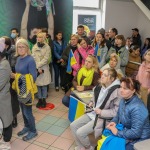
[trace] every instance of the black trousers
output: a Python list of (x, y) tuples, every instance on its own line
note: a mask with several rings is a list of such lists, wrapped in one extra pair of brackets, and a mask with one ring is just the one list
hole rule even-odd
[(6, 128), (3, 129), (3, 138), (5, 142), (9, 142), (11, 140), (12, 134), (12, 124)]

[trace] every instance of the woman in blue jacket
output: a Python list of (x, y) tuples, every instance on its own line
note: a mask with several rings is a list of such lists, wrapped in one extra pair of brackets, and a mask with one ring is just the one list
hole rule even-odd
[[(61, 64), (63, 61), (61, 57), (63, 51), (66, 47), (67, 45), (65, 41), (64, 43), (63, 36), (63, 35), (61, 31), (58, 31), (55, 36), (55, 40), (53, 42), (54, 46), (53, 57), (53, 64), (55, 75), (55, 87), (56, 91), (59, 91), (59, 77), (62, 77), (61, 76), (61, 66), (62, 68)], [(60, 78), (60, 82), (61, 80), (61, 78)]]
[[(123, 99), (121, 100), (118, 111), (117, 116), (112, 119), (111, 123), (108, 124), (107, 128), (112, 131), (113, 134), (121, 138), (124, 138), (126, 141), (126, 150), (134, 150), (133, 145), (137, 142), (150, 138), (150, 126), (148, 116), (148, 111), (141, 99), (140, 100), (136, 94), (137, 93), (138, 93), (140, 89), (140, 83), (136, 80), (129, 78), (124, 78), (121, 80), (121, 84), (120, 93)], [(116, 125), (116, 124), (121, 123), (124, 127), (122, 131), (117, 130)]]

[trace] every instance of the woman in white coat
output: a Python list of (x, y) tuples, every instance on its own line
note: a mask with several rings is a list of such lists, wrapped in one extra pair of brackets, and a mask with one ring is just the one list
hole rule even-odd
[(37, 78), (36, 83), (38, 87), (38, 96), (39, 100), (36, 106), (36, 107), (40, 108), (39, 107), (45, 108), (46, 106), (47, 89), (47, 85), (49, 85), (51, 81), (51, 76), (49, 70), (49, 62), (51, 51), (50, 47), (49, 46), (45, 41), (45, 37), (44, 33), (41, 32), (37, 34), (37, 42), (34, 46), (32, 50), (32, 55), (36, 63), (37, 73)]

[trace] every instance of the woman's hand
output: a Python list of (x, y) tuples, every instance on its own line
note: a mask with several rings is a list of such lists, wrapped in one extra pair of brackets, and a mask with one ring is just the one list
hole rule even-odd
[(111, 122), (105, 127), (109, 129), (111, 126), (116, 126), (116, 123), (115, 122)]
[(58, 61), (63, 62), (64, 62), (64, 60), (62, 58)]
[(117, 135), (118, 129), (117, 131), (116, 124), (115, 122), (113, 122), (109, 123), (106, 127), (107, 128), (110, 130), (111, 130), (111, 132), (115, 135)]
[(38, 71), (41, 75), (43, 73), (42, 70), (43, 69), (38, 69)]
[(102, 110), (98, 108), (95, 108), (94, 110), (96, 114), (100, 115)]
[(110, 125), (109, 130), (111, 130), (111, 132), (115, 135), (117, 135), (118, 130), (117, 129), (115, 126), (111, 126)]
[(77, 46), (78, 49), (82, 46), (78, 43)]
[(11, 74), (11, 78), (14, 79), (15, 79), (15, 73), (12, 72)]
[(77, 91), (81, 92), (84, 91), (84, 86), (76, 86)]
[(93, 102), (90, 102), (88, 105), (88, 107), (92, 107), (93, 106)]

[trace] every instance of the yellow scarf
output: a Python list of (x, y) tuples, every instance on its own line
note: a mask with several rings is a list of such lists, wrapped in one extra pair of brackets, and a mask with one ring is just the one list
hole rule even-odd
[(87, 86), (92, 84), (94, 72), (94, 69), (87, 70), (85, 67), (82, 67), (79, 71), (77, 75), (77, 82), (79, 86), (81, 83), (80, 82), (82, 77), (85, 77), (82, 83), (82, 87), (83, 86), (87, 85), (85, 86)]

